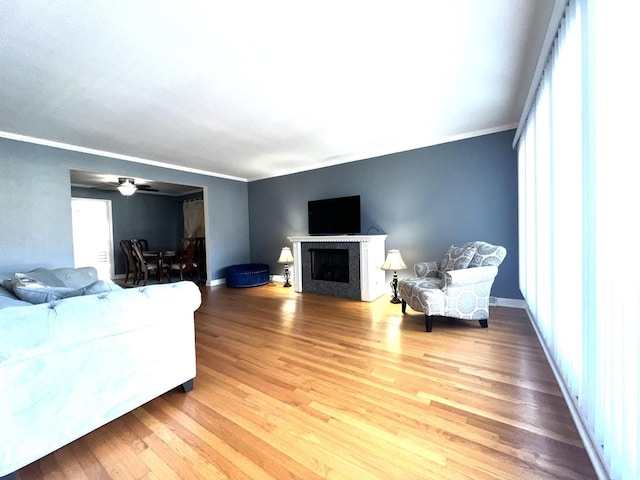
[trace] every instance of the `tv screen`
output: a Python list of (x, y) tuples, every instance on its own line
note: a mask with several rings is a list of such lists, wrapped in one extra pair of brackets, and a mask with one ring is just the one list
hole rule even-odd
[(354, 196), (308, 201), (308, 227), (310, 235), (326, 235), (359, 234), (361, 231), (360, 204), (360, 195)]

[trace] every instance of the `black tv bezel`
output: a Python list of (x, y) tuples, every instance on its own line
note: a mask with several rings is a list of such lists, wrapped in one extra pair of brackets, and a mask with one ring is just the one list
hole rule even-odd
[[(351, 195), (349, 196), (335, 197), (308, 201), (307, 209), (308, 217), (308, 235), (356, 235), (361, 233), (361, 200), (360, 195)], [(325, 221), (323, 225), (318, 225), (315, 221), (312, 225), (312, 207), (322, 207), (328, 212), (338, 210), (340, 206), (348, 208), (349, 216), (341, 220), (335, 216), (331, 216), (335, 223), (328, 223)]]

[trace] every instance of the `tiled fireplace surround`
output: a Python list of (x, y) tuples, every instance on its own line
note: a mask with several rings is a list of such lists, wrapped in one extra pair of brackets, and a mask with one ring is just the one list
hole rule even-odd
[[(334, 236), (310, 236), (288, 237), (292, 243), (294, 260), (293, 269), (293, 281), (295, 291), (301, 293), (313, 293), (367, 301), (373, 301), (386, 292), (385, 272), (379, 268), (385, 261), (385, 243), (386, 235), (336, 235)], [(330, 251), (335, 250), (346, 251), (348, 255), (349, 282), (312, 278), (311, 267), (312, 250)]]

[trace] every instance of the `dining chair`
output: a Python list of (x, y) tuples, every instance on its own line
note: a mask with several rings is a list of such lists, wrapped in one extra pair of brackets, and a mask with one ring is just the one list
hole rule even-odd
[(142, 247), (139, 241), (133, 240), (131, 242), (133, 251), (135, 255), (139, 268), (139, 273), (137, 283), (142, 279), (144, 279), (144, 285), (147, 285), (150, 273), (158, 276), (159, 268), (160, 268), (167, 272), (167, 277), (170, 282), (170, 276), (169, 265), (165, 262), (160, 260), (158, 261), (153, 261), (144, 256)]
[(138, 266), (133, 254), (131, 242), (130, 240), (120, 240), (120, 246), (122, 251), (125, 258), (126, 266), (126, 270), (125, 283), (127, 283), (129, 278), (130, 273), (132, 276), (132, 283), (137, 283), (138, 271)]
[(192, 238), (184, 238), (181, 242), (176, 261), (171, 263), (170, 268), (171, 272), (175, 271), (179, 273), (180, 279), (184, 281), (184, 273), (190, 273), (191, 280), (193, 280), (193, 273), (195, 270), (198, 274), (198, 280), (200, 280), (200, 275), (197, 261), (196, 263), (195, 255), (196, 241)]
[(132, 241), (135, 241), (139, 243), (143, 252), (148, 251), (149, 249), (149, 245), (147, 240), (145, 239), (132, 239)]

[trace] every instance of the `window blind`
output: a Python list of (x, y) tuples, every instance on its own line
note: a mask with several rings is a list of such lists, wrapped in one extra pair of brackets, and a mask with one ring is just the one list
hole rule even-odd
[(640, 259), (635, 232), (640, 202), (636, 193), (640, 160), (637, 150), (636, 116), (640, 110), (638, 95), (640, 84), (636, 57), (640, 39), (636, 22), (639, 17), (640, 2), (573, 0), (568, 2), (535, 91), (535, 97), (518, 130), (520, 286), (533, 322), (572, 407), (591, 451), (592, 461), (601, 475), (617, 479), (640, 479), (640, 420), (638, 415), (640, 375)]

